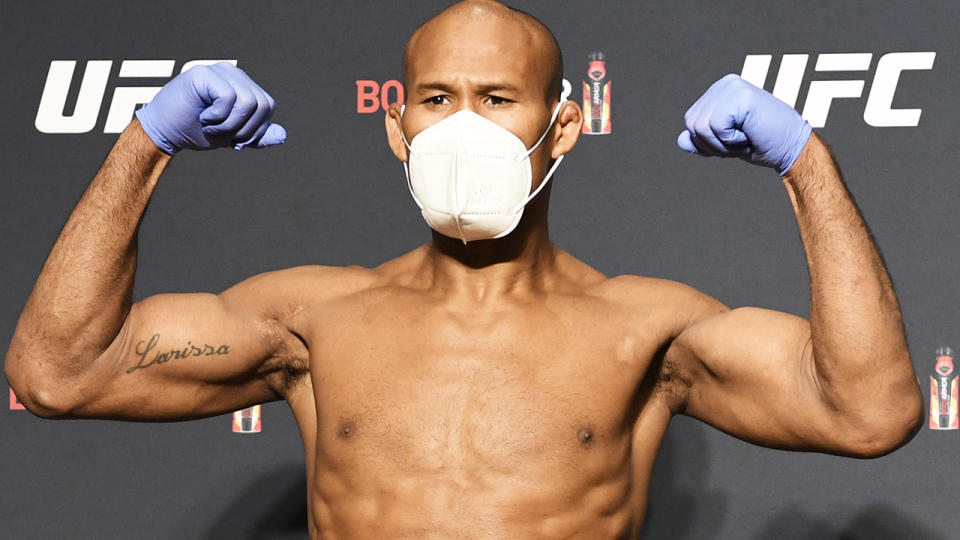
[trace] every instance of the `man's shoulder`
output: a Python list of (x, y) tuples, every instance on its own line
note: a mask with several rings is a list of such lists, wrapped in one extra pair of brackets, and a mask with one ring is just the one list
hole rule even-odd
[(373, 269), (360, 266), (303, 265), (270, 271), (255, 275), (236, 285), (232, 289), (241, 288), (248, 291), (273, 296), (288, 296), (322, 298), (343, 295), (371, 285), (377, 280), (377, 272)]
[(279, 301), (294, 301), (300, 304), (313, 304), (327, 302), (387, 285), (415, 265), (421, 250), (418, 249), (372, 268), (358, 265), (343, 266), (321, 265), (304, 265), (269, 271), (250, 277), (227, 291), (237, 290), (249, 295), (260, 295)]
[(666, 300), (671, 301), (688, 301), (709, 296), (695, 288), (681, 282), (668, 279), (630, 274), (624, 274), (610, 277), (599, 283), (597, 290), (627, 302), (653, 302)]
[(727, 309), (721, 302), (709, 295), (689, 285), (669, 279), (625, 274), (608, 278), (595, 287), (596, 294), (627, 309), (647, 314), (653, 312), (666, 315), (675, 320), (682, 326)]
[(586, 295), (629, 309), (640, 309), (646, 312), (650, 307), (660, 311), (674, 308), (684, 311), (697, 310), (703, 306), (711, 306), (722, 305), (717, 300), (693, 287), (675, 280), (631, 274), (607, 276), (580, 260), (565, 252), (561, 251), (564, 273), (574, 285), (572, 290), (583, 291)]

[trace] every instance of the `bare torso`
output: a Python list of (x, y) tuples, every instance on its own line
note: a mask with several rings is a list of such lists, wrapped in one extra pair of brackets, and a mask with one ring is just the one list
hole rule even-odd
[(346, 269), (349, 285), (317, 303), (300, 305), (289, 321), (309, 349), (309, 371), (285, 390), (306, 445), (312, 538), (628, 538), (640, 528), (653, 461), (672, 413), (659, 350), (673, 335), (678, 312), (663, 301), (665, 282), (635, 278), (608, 279), (560, 251), (553, 271), (539, 278), (540, 290), (471, 304), (457, 301), (422, 278), (421, 264), (423, 247), (374, 270)]

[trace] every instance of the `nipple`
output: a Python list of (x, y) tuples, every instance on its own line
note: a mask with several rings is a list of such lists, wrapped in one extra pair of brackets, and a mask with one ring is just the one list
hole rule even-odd
[(588, 428), (584, 427), (579, 430), (578, 434), (578, 438), (583, 445), (588, 445), (592, 442), (594, 438), (594, 434), (592, 430)]
[(343, 439), (348, 438), (354, 434), (356, 429), (354, 422), (346, 422), (340, 426), (337, 432), (337, 437)]

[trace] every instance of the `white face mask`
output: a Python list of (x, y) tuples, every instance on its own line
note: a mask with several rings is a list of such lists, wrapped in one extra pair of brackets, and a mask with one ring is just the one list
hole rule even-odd
[(461, 110), (428, 127), (416, 135), (410, 143), (403, 137), (409, 152), (408, 162), (404, 164), (409, 189), (425, 220), (433, 229), (446, 236), (460, 238), (463, 242), (502, 237), (513, 231), (520, 221), (525, 205), (536, 196), (547, 183), (564, 156), (558, 157), (536, 190), (531, 193), (532, 171), (529, 156), (543, 141), (557, 117), (562, 102), (553, 110), (549, 126), (529, 151), (521, 139), (503, 127), (469, 110)]

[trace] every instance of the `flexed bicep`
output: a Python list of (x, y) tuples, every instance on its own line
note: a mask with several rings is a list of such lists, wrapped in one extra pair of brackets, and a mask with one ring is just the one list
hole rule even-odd
[(857, 417), (838, 410), (823, 391), (813, 352), (809, 322), (802, 318), (781, 312), (757, 308), (740, 308), (706, 318), (691, 326), (678, 337), (667, 353), (669, 359), (685, 367), (690, 375), (690, 390), (684, 413), (702, 420), (734, 436), (756, 444), (784, 449), (821, 451), (845, 455), (861, 455)]
[(202, 293), (157, 295), (134, 304), (117, 338), (83, 374), (66, 381), (71, 387), (60, 394), (57, 417), (91, 417), (136, 420), (180, 420), (216, 415), (260, 403), (282, 399), (281, 391), (269, 376), (305, 356), (305, 348), (292, 332), (263, 308), (261, 286), (241, 286), (218, 295)]

